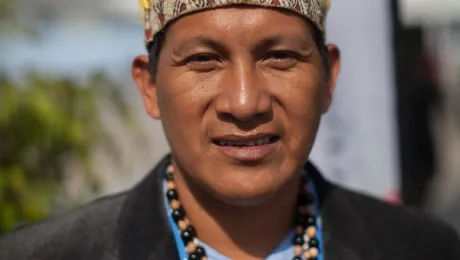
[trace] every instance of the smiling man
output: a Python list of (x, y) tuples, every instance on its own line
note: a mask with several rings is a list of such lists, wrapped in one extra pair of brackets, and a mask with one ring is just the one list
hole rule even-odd
[(133, 77), (143, 98), (146, 110), (155, 119), (160, 119), (172, 150), (140, 184), (125, 193), (102, 199), (66, 215), (14, 231), (0, 239), (0, 258), (9, 260), (42, 259), (162, 260), (179, 259), (224, 260), (228, 259), (309, 260), (371, 260), (386, 259), (397, 260), (460, 259), (460, 245), (458, 237), (451, 228), (418, 212), (384, 203), (339, 187), (326, 181), (308, 160), (321, 117), (329, 109), (340, 65), (339, 49), (335, 46), (325, 44), (324, 23), (329, 6), (329, 1), (309, 0), (288, 1), (282, 0), (161, 0), (150, 2), (146, 0), (142, 4), (148, 54), (135, 58), (132, 70)]

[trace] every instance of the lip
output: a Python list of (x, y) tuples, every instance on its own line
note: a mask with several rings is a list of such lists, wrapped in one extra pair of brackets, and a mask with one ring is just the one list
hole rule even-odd
[[(237, 161), (246, 162), (256, 162), (261, 160), (267, 157), (273, 152), (277, 145), (279, 140), (279, 135), (270, 133), (259, 133), (261, 134), (249, 135), (224, 135), (213, 138), (213, 143), (223, 155)], [(218, 141), (239, 141), (246, 142), (259, 140), (267, 137), (273, 139), (270, 143), (261, 145), (247, 146), (221, 146), (215, 143)]]

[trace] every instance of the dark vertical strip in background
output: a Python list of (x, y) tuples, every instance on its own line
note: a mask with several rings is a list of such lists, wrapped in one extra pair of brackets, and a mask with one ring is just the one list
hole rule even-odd
[(392, 35), (393, 53), (393, 66), (395, 78), (395, 84), (396, 110), (398, 141), (400, 169), (401, 192), (402, 200), (406, 203), (406, 184), (407, 182), (405, 174), (407, 172), (406, 153), (402, 131), (403, 121), (401, 110), (402, 105), (401, 104), (402, 88), (406, 83), (407, 79), (404, 78), (405, 73), (404, 72), (405, 68), (407, 68), (407, 64), (404, 64), (404, 59), (403, 33), (403, 29), (399, 17), (399, 11), (398, 0), (390, 0), (389, 2), (391, 6)]
[(424, 206), (429, 185), (433, 178), (435, 167), (435, 160), (433, 138), (430, 128), (430, 112), (438, 97), (436, 81), (433, 77), (430, 60), (423, 47), (423, 33), (422, 28), (418, 27), (405, 28), (400, 21), (398, 0), (391, 0), (391, 6), (393, 34), (394, 66), (396, 81), (395, 91), (396, 96), (398, 132), (402, 194), (402, 199), (405, 204), (417, 206)]

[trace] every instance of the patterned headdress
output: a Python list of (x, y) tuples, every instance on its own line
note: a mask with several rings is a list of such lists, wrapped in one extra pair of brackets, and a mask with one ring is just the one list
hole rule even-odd
[(168, 23), (186, 14), (193, 12), (236, 4), (242, 4), (268, 7), (281, 8), (295, 12), (308, 19), (324, 34), (325, 28), (325, 19), (330, 6), (330, 0), (139, 0), (141, 7), (142, 17), (145, 29), (145, 43), (147, 47), (153, 41), (155, 34), (162, 30)]

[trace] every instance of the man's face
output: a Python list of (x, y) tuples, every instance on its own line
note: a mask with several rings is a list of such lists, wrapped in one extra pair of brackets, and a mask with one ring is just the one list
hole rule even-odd
[(142, 93), (147, 110), (153, 117), (161, 120), (172, 150), (173, 157), (183, 176), (220, 199), (236, 204), (264, 200), (277, 192), (297, 175), (307, 159), (313, 144), (321, 116), (329, 106), (338, 68), (338, 51), (334, 46), (330, 47), (331, 76), (326, 76), (322, 60), (310, 27), (304, 19), (292, 13), (265, 8), (249, 7), (231, 7), (199, 12), (179, 19), (168, 28), (159, 59), (156, 79), (151, 83), (145, 67), (146, 57), (138, 57), (133, 69), (133, 75)]

